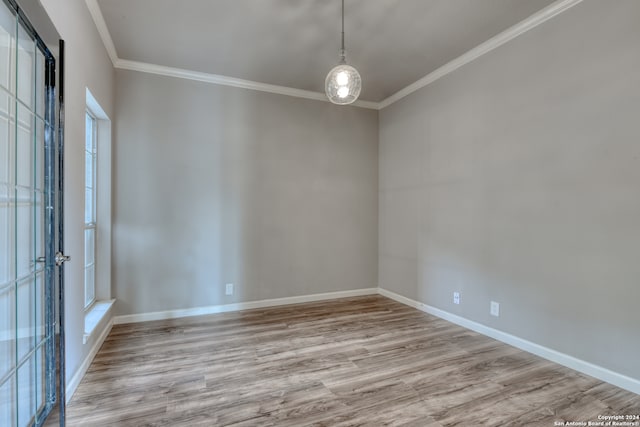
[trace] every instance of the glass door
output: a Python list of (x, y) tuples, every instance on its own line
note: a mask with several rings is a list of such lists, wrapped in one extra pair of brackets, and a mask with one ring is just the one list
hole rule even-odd
[(56, 401), (56, 298), (55, 283), (56, 261), (55, 257), (57, 181), (55, 175), (58, 154), (56, 149), (55, 58), (13, 0), (0, 1), (0, 427), (41, 425)]

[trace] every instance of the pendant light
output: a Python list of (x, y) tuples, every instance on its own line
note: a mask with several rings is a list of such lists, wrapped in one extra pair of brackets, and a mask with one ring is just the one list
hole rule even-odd
[(340, 52), (340, 60), (338, 65), (329, 72), (325, 80), (325, 89), (327, 97), (332, 103), (342, 105), (350, 104), (356, 101), (360, 95), (362, 82), (360, 75), (356, 69), (346, 63), (346, 57), (344, 31), (344, 0), (342, 0), (342, 42)]

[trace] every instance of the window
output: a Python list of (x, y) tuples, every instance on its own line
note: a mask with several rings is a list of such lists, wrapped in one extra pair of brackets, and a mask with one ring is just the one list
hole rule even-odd
[(97, 120), (88, 110), (86, 113), (85, 148), (85, 208), (84, 245), (85, 249), (84, 256), (84, 305), (86, 309), (91, 306), (95, 300), (96, 296), (96, 232), (97, 228), (96, 211), (96, 189), (97, 144)]
[(109, 317), (114, 301), (111, 297), (111, 121), (88, 88), (86, 88), (86, 113), (85, 118), (86, 128), (84, 149), (85, 161), (85, 200), (84, 209), (85, 213), (84, 242), (85, 246), (84, 259), (84, 333), (83, 340), (84, 344), (91, 343), (95, 332), (101, 330), (100, 325), (105, 325), (104, 320)]

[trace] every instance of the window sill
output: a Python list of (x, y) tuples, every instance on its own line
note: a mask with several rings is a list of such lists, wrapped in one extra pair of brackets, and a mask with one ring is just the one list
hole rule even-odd
[(106, 301), (96, 301), (85, 314), (84, 319), (84, 327), (83, 344), (86, 344), (95, 331), (97, 327), (110, 311), (116, 300), (108, 300)]

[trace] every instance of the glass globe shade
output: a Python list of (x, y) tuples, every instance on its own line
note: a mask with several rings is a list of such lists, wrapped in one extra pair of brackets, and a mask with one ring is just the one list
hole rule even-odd
[(332, 103), (343, 105), (350, 104), (357, 100), (361, 91), (361, 78), (357, 70), (352, 66), (345, 64), (340, 64), (333, 68), (328, 74), (325, 81), (325, 87), (326, 95)]

